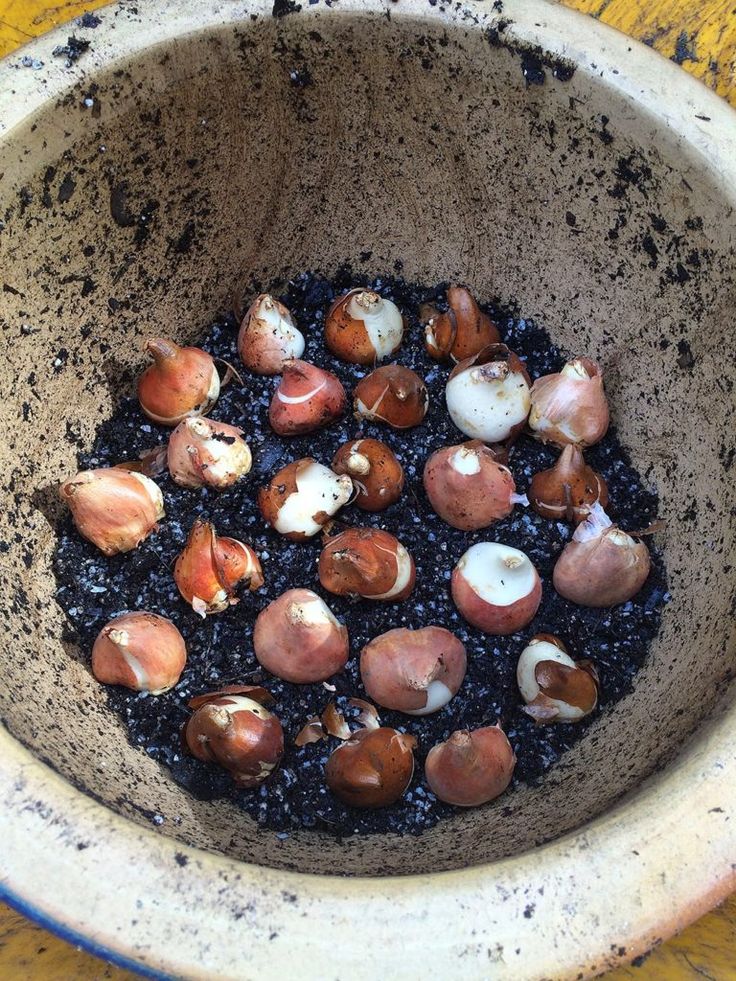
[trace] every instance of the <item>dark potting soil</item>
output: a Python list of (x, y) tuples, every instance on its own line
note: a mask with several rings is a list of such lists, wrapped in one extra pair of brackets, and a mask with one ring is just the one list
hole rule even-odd
[[(434, 449), (464, 441), (445, 410), (444, 389), (449, 370), (426, 357), (417, 316), (419, 302), (444, 299), (444, 283), (432, 290), (390, 277), (367, 283), (346, 268), (331, 281), (310, 272), (289, 283), (281, 296), (308, 341), (304, 358), (336, 372), (350, 392), (367, 370), (332, 359), (322, 342), (323, 317), (333, 297), (356, 285), (370, 285), (395, 301), (408, 318), (409, 327), (396, 361), (414, 369), (425, 379), (430, 395), (430, 410), (421, 426), (403, 433), (348, 417), (318, 433), (283, 440), (268, 427), (267, 410), (277, 379), (247, 375), (225, 388), (210, 416), (243, 427), (255, 459), (250, 474), (227, 492), (183, 490), (166, 475), (159, 478), (167, 511), (158, 531), (133, 552), (108, 559), (76, 533), (67, 515), (61, 531), (56, 558), (58, 599), (73, 626), (69, 635), (88, 656), (98, 631), (111, 617), (127, 610), (149, 610), (172, 618), (186, 639), (189, 659), (181, 681), (174, 690), (156, 698), (110, 686), (108, 702), (124, 721), (132, 744), (169, 768), (174, 778), (198, 799), (232, 798), (261, 825), (284, 835), (297, 827), (315, 827), (341, 835), (371, 832), (419, 833), (456, 809), (436, 800), (423, 780), (423, 763), (429, 749), (458, 728), (475, 728), (501, 720), (518, 758), (513, 784), (538, 782), (607, 707), (625, 695), (644, 660), (668, 599), (664, 566), (655, 550), (650, 578), (634, 600), (612, 609), (581, 609), (558, 596), (550, 584), (553, 564), (573, 530), (518, 506), (510, 517), (481, 532), (465, 533), (445, 525), (430, 508), (422, 487), (423, 464)], [(392, 807), (375, 811), (351, 810), (334, 798), (324, 784), (324, 764), (337, 739), (296, 748), (292, 741), (309, 716), (320, 713), (333, 698), (349, 719), (357, 713), (346, 706), (349, 696), (365, 696), (358, 676), (359, 651), (371, 638), (398, 625), (416, 628), (432, 624), (447, 626), (467, 645), (468, 672), (459, 694), (440, 712), (419, 719), (380, 709), (382, 724), (413, 733), (419, 740), (415, 777), (405, 797)], [(305, 543), (289, 542), (264, 525), (256, 504), (256, 490), (289, 461), (309, 455), (328, 465), (343, 441), (371, 435), (389, 443), (405, 467), (407, 483), (401, 500), (382, 514), (368, 514), (348, 505), (338, 516), (345, 524), (387, 528), (405, 544), (417, 563), (417, 586), (409, 599), (396, 605), (338, 598), (322, 591), (317, 576), (320, 537)], [(184, 754), (179, 736), (192, 696), (235, 683), (262, 683), (276, 698), (274, 709), (284, 725), (287, 749), (281, 766), (269, 781), (254, 791), (236, 790), (224, 771)], [(344, 671), (331, 679), (335, 694), (321, 684), (298, 686), (274, 678), (258, 666), (252, 651), (252, 626), (257, 613), (288, 588), (305, 586), (319, 592), (349, 629), (352, 654)], [(489, 637), (465, 624), (448, 596), (451, 570), (469, 545), (482, 540), (502, 541), (525, 551), (539, 570), (544, 588), (540, 611), (526, 630), (510, 637)], [(266, 583), (258, 593), (244, 595), (236, 606), (203, 621), (179, 596), (170, 570), (197, 516), (213, 520), (219, 533), (249, 542), (261, 557)], [(597, 711), (582, 723), (537, 727), (523, 711), (515, 679), (516, 660), (528, 639), (541, 630), (559, 635), (574, 657), (594, 659), (601, 676), (601, 699)], [(657, 495), (641, 481), (613, 429), (585, 458), (608, 481), (611, 516), (628, 529), (644, 529), (657, 515)], [(91, 451), (79, 454), (79, 468), (103, 467), (129, 459), (166, 440), (170, 431), (145, 419), (135, 398), (127, 398), (100, 428)], [(542, 328), (504, 308), (491, 307), (505, 341), (525, 359), (532, 378), (560, 369), (565, 359)], [(532, 474), (553, 464), (557, 452), (523, 436), (512, 450), (510, 464), (519, 492), (526, 492)], [(200, 343), (213, 354), (238, 366), (236, 318), (227, 315), (210, 327)]]

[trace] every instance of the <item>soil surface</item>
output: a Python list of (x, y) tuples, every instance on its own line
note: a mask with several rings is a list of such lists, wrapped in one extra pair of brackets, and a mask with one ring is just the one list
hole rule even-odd
[[(170, 769), (174, 779), (199, 799), (232, 798), (260, 824), (285, 836), (294, 827), (315, 827), (341, 835), (376, 832), (418, 833), (457, 810), (436, 800), (423, 781), (423, 763), (429, 749), (457, 728), (475, 728), (501, 720), (518, 758), (513, 784), (537, 782), (584, 733), (596, 716), (627, 693), (659, 627), (662, 608), (669, 598), (662, 558), (654, 551), (651, 577), (634, 600), (613, 609), (581, 609), (561, 598), (551, 586), (551, 568), (573, 529), (518, 506), (510, 517), (483, 531), (466, 533), (448, 527), (431, 510), (422, 487), (423, 463), (434, 449), (464, 441), (445, 410), (444, 389), (450, 367), (437, 365), (425, 353), (417, 313), (420, 301), (443, 301), (445, 284), (430, 289), (392, 277), (363, 281), (346, 268), (332, 280), (307, 272), (278, 292), (307, 339), (305, 358), (337, 373), (349, 393), (368, 370), (332, 359), (322, 343), (322, 321), (332, 298), (354, 285), (370, 285), (397, 303), (410, 323), (397, 361), (414, 369), (427, 381), (431, 407), (422, 425), (402, 433), (377, 424), (359, 424), (351, 415), (319, 433), (284, 440), (270, 431), (266, 413), (277, 379), (247, 374), (224, 389), (210, 416), (243, 427), (255, 460), (250, 474), (226, 493), (186, 490), (160, 477), (167, 512), (159, 530), (134, 552), (108, 559), (76, 533), (68, 516), (62, 527), (56, 557), (58, 599), (70, 621), (69, 635), (88, 658), (97, 632), (111, 617), (127, 610), (149, 610), (171, 617), (186, 638), (189, 660), (176, 690), (155, 698), (116, 687), (108, 690), (109, 704), (125, 722), (131, 742)], [(321, 712), (334, 697), (349, 719), (356, 711), (345, 708), (349, 696), (364, 696), (358, 673), (359, 650), (374, 636), (399, 625), (416, 628), (431, 624), (447, 626), (466, 644), (469, 670), (460, 692), (442, 711), (419, 719), (381, 710), (381, 723), (413, 733), (419, 740), (414, 781), (402, 802), (378, 811), (349, 810), (326, 789), (322, 771), (337, 739), (296, 748), (292, 740), (309, 716)], [(316, 573), (321, 540), (291, 543), (264, 525), (256, 504), (256, 490), (289, 461), (309, 454), (327, 465), (343, 441), (369, 435), (389, 443), (405, 468), (407, 481), (401, 500), (382, 514), (368, 514), (348, 505), (338, 516), (346, 524), (385, 528), (397, 536), (415, 557), (418, 583), (410, 599), (395, 605), (336, 598), (322, 591)], [(262, 683), (277, 699), (273, 708), (284, 724), (287, 748), (282, 765), (268, 782), (252, 792), (235, 789), (224, 771), (184, 754), (179, 736), (190, 697), (232, 683)], [(335, 694), (321, 684), (298, 686), (275, 679), (259, 667), (252, 652), (252, 628), (256, 613), (287, 589), (299, 586), (316, 590), (349, 629), (352, 654), (346, 669), (331, 679)], [(543, 579), (543, 601), (533, 623), (520, 634), (498, 638), (484, 635), (462, 621), (449, 596), (449, 579), (455, 563), (469, 546), (481, 540), (503, 541), (528, 553)], [(170, 570), (197, 515), (213, 520), (219, 533), (249, 542), (261, 557), (266, 583), (258, 593), (245, 595), (227, 612), (201, 619), (180, 598)], [(559, 635), (575, 658), (592, 658), (601, 675), (601, 698), (597, 711), (582, 723), (537, 727), (523, 711), (515, 681), (516, 661), (528, 638), (541, 630)], [(642, 482), (612, 428), (602, 443), (588, 451), (585, 458), (608, 481), (611, 516), (626, 529), (642, 529), (657, 517), (657, 495)], [(112, 465), (165, 441), (170, 431), (147, 421), (134, 398), (128, 398), (99, 430), (91, 451), (79, 454), (80, 469)], [(543, 329), (508, 309), (489, 307), (506, 343), (524, 359), (532, 377), (559, 370), (566, 360)], [(532, 474), (553, 464), (558, 452), (524, 435), (511, 451), (510, 465), (520, 493), (526, 492)], [(202, 347), (238, 367), (236, 319), (227, 315), (202, 332)]]

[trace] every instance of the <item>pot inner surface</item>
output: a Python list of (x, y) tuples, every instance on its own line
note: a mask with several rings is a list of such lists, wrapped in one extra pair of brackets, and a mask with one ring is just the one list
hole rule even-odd
[[(2, 313), (6, 344), (2, 400), (5, 509), (2, 518), (2, 610), (7, 625), (1, 712), (11, 732), (71, 781), (122, 813), (195, 845), (266, 864), (303, 870), (364, 874), (433, 871), (493, 860), (549, 840), (603, 811), (669, 758), (707, 715), (734, 667), (733, 594), (728, 578), (733, 547), (733, 368), (736, 344), (729, 320), (734, 303), (726, 193), (701, 159), (668, 130), (597, 78), (514, 46), (512, 25), (501, 30), (498, 16), (479, 24), (430, 8), (426, 18), (399, 11), (340, 14), (310, 7), (308, 11), (185, 35), (97, 73), (81, 74), (67, 96), (16, 129), (0, 148)], [(561, 347), (603, 362), (615, 423), (640, 472), (658, 489), (668, 530), (662, 540), (673, 599), (634, 692), (603, 717), (544, 783), (443, 823), (419, 839), (365, 838), (339, 843), (312, 831), (281, 840), (260, 831), (230, 803), (195, 801), (145, 754), (131, 746), (86, 667), (88, 655), (67, 642), (51, 567), (59, 508), (55, 490), (142, 366), (141, 338), (155, 332), (191, 342), (248, 282), (281, 280), (308, 268), (330, 272), (347, 259), (365, 273), (392, 271), (400, 258), (407, 280), (464, 280), (482, 299), (497, 298), (544, 324)]]

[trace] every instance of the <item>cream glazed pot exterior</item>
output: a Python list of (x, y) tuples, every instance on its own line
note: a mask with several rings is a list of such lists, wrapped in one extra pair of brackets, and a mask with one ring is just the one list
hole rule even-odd
[[(9, 288), (0, 294), (0, 321), (8, 324), (0, 417), (11, 438), (2, 451), (6, 508), (0, 531), (10, 544), (0, 555), (0, 608), (6, 628), (0, 764), (2, 886), (10, 901), (109, 957), (186, 978), (294, 977), (539, 979), (588, 977), (637, 954), (689, 923), (736, 887), (736, 710), (729, 681), (736, 664), (731, 596), (734, 490), (723, 462), (733, 458), (733, 235), (729, 225), (736, 194), (736, 117), (727, 106), (675, 66), (592, 20), (540, 0), (505, 0), (502, 11), (472, 1), (451, 10), (419, 1), (339, 0), (334, 5), (142, 0), (104, 8), (89, 51), (70, 69), (48, 54), (70, 34), (68, 25), (22, 52), (46, 62), (42, 71), (22, 69), (18, 54), (0, 65), (0, 270)], [(659, 638), (629, 697), (601, 716), (567, 761), (539, 788), (524, 788), (414, 840), (334, 841), (303, 831), (281, 842), (228, 805), (194, 801), (146, 756), (130, 747), (79, 653), (65, 641), (51, 574), (58, 474), (71, 468), (79, 443), (64, 441), (62, 421), (67, 413), (84, 446), (142, 362), (139, 339), (153, 323), (170, 322), (178, 340), (191, 340), (250, 271), (264, 279), (347, 258), (349, 199), (364, 209), (357, 253), (371, 245), (377, 270), (402, 255), (408, 279), (463, 278), (485, 299), (496, 293), (515, 298), (569, 349), (576, 344), (607, 364), (614, 419), (640, 470), (658, 487), (670, 528), (664, 544), (673, 597)], [(596, 161), (587, 211), (567, 216), (552, 193), (561, 168), (544, 164), (523, 183), (487, 166), (482, 138), (496, 130), (509, 160), (528, 139), (537, 151), (563, 130), (573, 158), (582, 143)], [(385, 76), (401, 98), (366, 105), (357, 130), (395, 149), (404, 135), (433, 160), (417, 197), (386, 160), (363, 155), (338, 86), (354, 75), (368, 85)], [(223, 222), (206, 235), (200, 214), (184, 238), (146, 240), (144, 194), (157, 185), (208, 193)], [(126, 163), (126, 140), (140, 122), (136, 91), (162, 107), (163, 128), (178, 136), (153, 155), (145, 175)], [(203, 182), (182, 159), (207, 144), (222, 104), (242, 115), (250, 143), (236, 131)], [(674, 238), (651, 247), (644, 237), (659, 195), (667, 198), (667, 221), (698, 246), (699, 273)], [(287, 81), (296, 54), (324, 42), (331, 91), (314, 58), (315, 92)], [(291, 233), (320, 191), (333, 195), (339, 219), (328, 236), (314, 215), (315, 235)], [(239, 71), (265, 84), (248, 95), (269, 114), (263, 133), (239, 103), (237, 86), (216, 87)], [(228, 222), (219, 175), (229, 171), (248, 206), (246, 232)], [(609, 149), (632, 138), (662, 154), (656, 189), (643, 156)], [(345, 192), (332, 176), (337, 145), (365, 181)], [(119, 363), (112, 389), (99, 368), (101, 337), (118, 346)], [(449, 203), (442, 169), (455, 155), (459, 192)], [(24, 410), (29, 365), (42, 375), (38, 398)], [(81, 258), (82, 232), (96, 245), (88, 287)], [(298, 145), (293, 169), (285, 162), (279, 125)], [(371, 62), (394, 57), (404, 88)], [(338, 82), (330, 52), (351, 53)], [(633, 228), (646, 253), (622, 251)], [(151, 260), (146, 268), (131, 243), (139, 234)], [(54, 369), (62, 344), (75, 370)], [(424, 113), (425, 132), (411, 132), (411, 116)], [(22, 550), (33, 542), (32, 582)], [(185, 63), (189, 87), (171, 81)], [(480, 227), (506, 206), (496, 228)], [(83, 184), (92, 196), (86, 209), (78, 196)], [(695, 308), (709, 314), (692, 330)], [(178, 114), (192, 127), (177, 135)]]
[(726, 714), (663, 775), (650, 782), (632, 798), (578, 832), (539, 849), (497, 863), (433, 875), (365, 878), (307, 875), (256, 866), (198, 850), (132, 824), (78, 792), (3, 733), (3, 886), (9, 901), (101, 955), (177, 977), (242, 979), (282, 973), (298, 979), (351, 978), (422, 978), (523, 979), (592, 977), (606, 968), (632, 958), (689, 924), (728, 895), (735, 885), (736, 834), (729, 826), (733, 811), (734, 747)]

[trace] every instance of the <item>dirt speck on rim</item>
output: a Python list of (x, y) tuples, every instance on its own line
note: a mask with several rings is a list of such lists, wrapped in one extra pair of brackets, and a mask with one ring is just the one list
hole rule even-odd
[(78, 61), (81, 56), (87, 51), (90, 46), (90, 40), (83, 38), (78, 38), (73, 35), (69, 36), (65, 45), (57, 45), (52, 51), (52, 56), (57, 57), (66, 57), (65, 67), (71, 67), (74, 62)]

